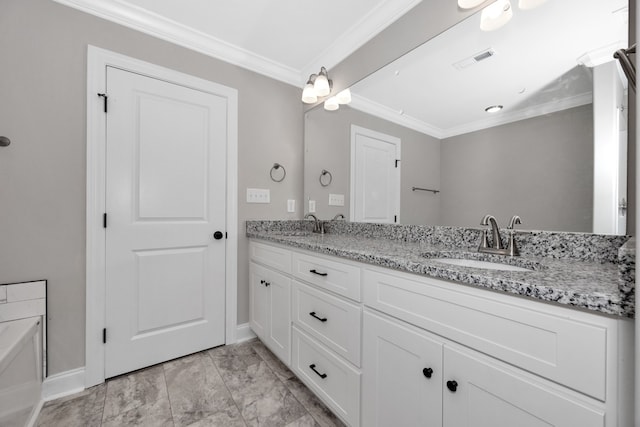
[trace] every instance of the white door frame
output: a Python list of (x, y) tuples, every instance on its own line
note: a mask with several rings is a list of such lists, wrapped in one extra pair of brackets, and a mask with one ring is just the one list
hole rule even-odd
[(103, 227), (103, 214), (105, 210), (106, 188), (106, 118), (103, 101), (97, 94), (105, 93), (106, 67), (109, 66), (226, 97), (228, 105), (227, 142), (226, 225), (228, 236), (226, 240), (225, 333), (225, 344), (236, 342), (237, 312), (237, 257), (238, 235), (237, 202), (237, 172), (238, 154), (237, 141), (238, 111), (237, 90), (225, 86), (89, 45), (87, 60), (87, 181), (86, 230), (86, 281), (85, 388), (104, 382), (105, 357), (102, 336), (106, 316), (105, 297), (105, 251), (106, 233)]
[(396, 146), (396, 160), (400, 162), (397, 167), (397, 190), (396, 194), (397, 214), (397, 223), (399, 224), (402, 213), (400, 209), (401, 207), (401, 200), (400, 196), (401, 190), (401, 139), (396, 137), (379, 132), (352, 124), (351, 127), (351, 138), (350, 142), (351, 146), (350, 155), (350, 192), (349, 196), (350, 202), (350, 221), (354, 221), (355, 215), (355, 205), (356, 201), (355, 194), (355, 164), (356, 142), (356, 136), (361, 135), (387, 142)]

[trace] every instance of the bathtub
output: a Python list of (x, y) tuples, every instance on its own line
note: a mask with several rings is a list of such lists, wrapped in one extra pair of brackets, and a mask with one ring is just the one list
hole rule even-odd
[(33, 317), (0, 323), (0, 426), (7, 427), (23, 427), (29, 423), (33, 415), (39, 408), (42, 385), (42, 336), (41, 317)]

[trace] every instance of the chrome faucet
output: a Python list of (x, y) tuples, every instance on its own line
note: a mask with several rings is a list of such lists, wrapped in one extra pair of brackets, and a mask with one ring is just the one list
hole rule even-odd
[(489, 242), (487, 229), (483, 229), (482, 232), (481, 241), (478, 250), (480, 252), (502, 255), (513, 256), (519, 256), (519, 252), (514, 239), (515, 232), (514, 228), (516, 224), (521, 224), (521, 220), (519, 216), (516, 215), (512, 217), (508, 227), (509, 235), (508, 244), (506, 250), (504, 247), (495, 217), (491, 215), (485, 215), (480, 224), (486, 226), (491, 226), (492, 234), (492, 243), (490, 247)]
[[(500, 233), (495, 217), (491, 215), (485, 215), (480, 224), (486, 226), (490, 225), (492, 229), (492, 245), (489, 249), (501, 250), (504, 249), (501, 238)], [(481, 248), (488, 248), (488, 244), (487, 239), (485, 239), (486, 234), (486, 230), (485, 230), (481, 244)]]
[(304, 219), (313, 218), (314, 222), (314, 226), (313, 233), (325, 234), (324, 233), (324, 223), (317, 218), (314, 214), (309, 213), (304, 216)]

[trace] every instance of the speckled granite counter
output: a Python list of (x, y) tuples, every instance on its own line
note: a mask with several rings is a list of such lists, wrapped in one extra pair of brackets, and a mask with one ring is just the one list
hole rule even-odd
[[(635, 305), (635, 253), (633, 241), (625, 243), (628, 237), (621, 236), (602, 236), (578, 233), (525, 232), (518, 235), (522, 256), (512, 258), (496, 255), (478, 254), (476, 249), (480, 230), (449, 227), (359, 225), (342, 221), (335, 222), (327, 234), (320, 235), (309, 232), (310, 221), (247, 221), (248, 237), (383, 267), (477, 286), (618, 316), (633, 317)], [(481, 269), (447, 264), (431, 259), (436, 258), (467, 258), (506, 263), (534, 269), (525, 272)]]

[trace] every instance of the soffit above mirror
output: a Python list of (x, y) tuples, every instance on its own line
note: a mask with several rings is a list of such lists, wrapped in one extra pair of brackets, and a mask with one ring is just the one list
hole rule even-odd
[[(611, 60), (614, 50), (627, 46), (628, 13), (626, 0), (549, 0), (538, 8), (524, 11), (514, 6), (513, 18), (502, 28), (489, 32), (480, 31), (480, 14), (474, 15), (351, 87), (353, 98), (352, 107), (403, 125), (438, 138), (444, 138), (590, 103), (592, 99), (592, 84), (591, 69), (580, 64), (592, 65)], [(483, 110), (490, 105), (503, 105), (504, 109), (499, 114), (489, 115)]]

